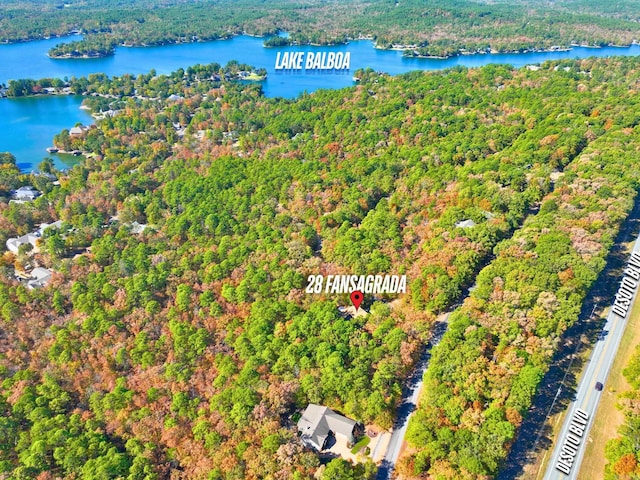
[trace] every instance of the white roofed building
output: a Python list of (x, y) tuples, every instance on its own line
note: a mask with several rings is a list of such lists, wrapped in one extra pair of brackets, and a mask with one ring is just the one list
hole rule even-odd
[(327, 407), (314, 404), (309, 404), (299, 420), (297, 425), (301, 440), (307, 446), (315, 449), (321, 451), (327, 448), (327, 441), (331, 436), (340, 437), (346, 441), (348, 445), (352, 445), (355, 440), (355, 435), (354, 431), (359, 423), (335, 412)]
[(50, 224), (45, 223), (41, 224), (38, 230), (16, 238), (11, 238), (6, 241), (7, 250), (18, 255), (20, 246), (26, 244), (31, 244), (36, 251), (38, 247), (38, 241), (43, 235), (46, 230), (50, 228), (61, 228), (63, 222), (60, 220)]
[(74, 137), (80, 136), (89, 129), (89, 127), (80, 125), (81, 126), (76, 126), (72, 127), (69, 131), (69, 135), (72, 136), (76, 136)]
[(456, 223), (455, 227), (458, 228), (472, 228), (476, 226), (476, 223), (471, 219), (467, 219)]
[(23, 186), (12, 192), (13, 196), (16, 200), (21, 200), (26, 201), (33, 200), (42, 194), (32, 186)]
[(31, 273), (32, 279), (27, 282), (28, 289), (41, 288), (47, 285), (51, 278), (53, 272), (52, 271), (42, 267), (35, 267)]
[(40, 235), (36, 233), (30, 233), (23, 236), (15, 238), (11, 238), (6, 241), (6, 245), (8, 250), (14, 254), (18, 254), (20, 246), (27, 244), (31, 244), (35, 250), (37, 247), (37, 242), (40, 237)]

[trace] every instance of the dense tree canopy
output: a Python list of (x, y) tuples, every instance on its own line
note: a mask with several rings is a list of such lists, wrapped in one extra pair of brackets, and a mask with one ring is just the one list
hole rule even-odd
[(404, 47), (409, 55), (453, 55), (473, 51), (517, 51), (583, 44), (598, 46), (609, 44), (629, 44), (639, 38), (638, 14), (640, 2), (636, 0), (621, 2), (595, 2), (591, 0), (568, 0), (541, 3), (531, 0), (505, 2), (462, 0), (444, 2), (436, 0), (353, 0), (346, 2), (335, 0), (280, 0), (265, 2), (254, 0), (233, 0), (188, 2), (184, 0), (136, 0), (132, 1), (92, 0), (65, 3), (47, 0), (6, 0), (0, 6), (0, 41), (16, 41), (67, 34), (72, 31), (86, 34), (85, 40), (70, 47), (62, 46), (53, 50), (52, 55), (77, 55), (108, 54), (111, 50), (113, 41), (127, 45), (147, 45), (220, 39), (245, 32), (255, 35), (273, 35), (283, 30), (290, 33), (288, 39), (273, 37), (265, 41), (268, 46), (296, 43), (328, 44), (345, 42), (350, 38), (372, 37), (379, 48)]
[[(171, 75), (74, 78), (73, 85), (114, 102), (115, 113), (79, 135), (57, 137), (92, 156), (59, 178), (59, 186), (42, 179), (45, 195), (28, 204), (0, 204), (0, 228), (6, 236), (28, 233), (39, 223), (62, 219), (65, 227), (44, 237), (38, 251), (3, 255), (1, 267), (0, 405), (2, 429), (0, 469), (27, 477), (43, 475), (167, 478), (174, 471), (187, 478), (310, 478), (320, 463), (298, 443), (291, 415), (311, 402), (324, 404), (362, 422), (391, 427), (403, 383), (429, 339), (434, 319), (458, 300), (463, 289), (477, 283), (472, 296), (451, 318), (449, 331), (433, 356), (424, 397), (408, 433), (415, 450), (401, 465), (407, 473), (471, 479), (496, 473), (561, 335), (573, 321), (636, 197), (639, 106), (636, 91), (640, 60), (629, 58), (547, 63), (537, 72), (501, 66), (412, 73), (393, 78), (366, 70), (358, 87), (318, 92), (291, 100), (263, 98), (259, 86), (228, 81), (218, 65), (194, 67)], [(307, 295), (304, 291), (308, 274), (406, 273), (410, 285), (405, 296), (382, 295), (365, 299), (366, 316), (344, 317), (337, 307), (348, 303), (348, 295)], [(47, 288), (28, 290), (11, 273), (26, 264), (47, 266), (56, 272)], [(371, 474), (371, 464), (354, 467), (337, 460), (327, 465), (324, 474), (348, 479)]]

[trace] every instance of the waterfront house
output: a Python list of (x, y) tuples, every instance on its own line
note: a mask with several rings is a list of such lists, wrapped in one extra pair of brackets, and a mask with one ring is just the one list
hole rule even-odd
[(78, 125), (80, 126), (75, 126), (70, 129), (68, 134), (72, 137), (78, 137), (84, 134), (89, 128), (88, 126)]

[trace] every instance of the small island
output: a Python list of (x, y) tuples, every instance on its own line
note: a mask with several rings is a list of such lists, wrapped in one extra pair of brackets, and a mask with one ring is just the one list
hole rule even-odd
[(278, 47), (298, 45), (327, 46), (344, 45), (348, 43), (349, 39), (348, 35), (329, 35), (325, 32), (318, 32), (307, 35), (300, 32), (296, 32), (286, 37), (274, 35), (265, 39), (263, 46), (268, 48), (273, 47)]
[(112, 36), (102, 35), (95, 35), (79, 41), (74, 41), (66, 43), (61, 43), (50, 49), (48, 53), (49, 57), (57, 59), (65, 59), (74, 58), (78, 59), (101, 58), (114, 55), (116, 47), (118, 43)]

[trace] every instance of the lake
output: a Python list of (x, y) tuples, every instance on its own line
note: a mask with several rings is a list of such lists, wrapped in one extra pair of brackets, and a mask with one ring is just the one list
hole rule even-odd
[[(347, 45), (324, 47), (297, 46), (293, 47), (263, 48), (263, 38), (240, 36), (226, 40), (148, 47), (118, 47), (114, 56), (95, 59), (50, 59), (46, 52), (58, 43), (76, 40), (81, 37), (66, 37), (0, 46), (0, 83), (7, 83), (10, 79), (27, 78), (86, 76), (91, 73), (105, 73), (110, 76), (127, 73), (138, 74), (154, 69), (159, 73), (167, 73), (190, 65), (216, 62), (223, 65), (232, 60), (267, 69), (268, 77), (263, 83), (265, 96), (293, 98), (305, 91), (310, 92), (323, 88), (343, 88), (354, 84), (352, 77), (355, 70), (368, 67), (394, 75), (414, 70), (434, 70), (457, 66), (476, 67), (492, 63), (509, 64), (518, 67), (554, 59), (581, 58), (592, 56), (604, 57), (618, 55), (633, 56), (640, 55), (640, 46), (592, 48), (576, 47), (568, 51), (515, 53), (509, 54), (479, 54), (442, 59), (405, 58), (400, 51), (375, 50), (370, 40), (353, 41)], [(0, 151), (11, 151), (18, 159), (21, 168), (26, 171), (33, 169), (47, 154), (45, 148), (51, 145), (53, 136), (62, 129), (72, 127), (76, 122), (91, 123), (92, 119), (86, 112), (78, 109), (82, 98), (37, 97), (29, 99), (0, 99)], [(276, 53), (287, 51), (317, 52), (322, 51), (351, 52), (351, 71), (314, 72), (310, 71), (275, 71)], [(59, 167), (64, 164), (59, 156), (54, 157)]]
[(16, 156), (18, 165), (22, 171), (29, 172), (34, 169), (47, 156), (51, 156), (57, 168), (65, 168), (77, 163), (78, 158), (70, 155), (49, 155), (45, 149), (52, 145), (53, 136), (65, 128), (70, 128), (78, 122), (90, 124), (93, 120), (86, 110), (79, 109), (83, 98), (74, 96), (52, 96), (50, 97), (36, 97), (13, 99), (0, 99), (0, 128), (3, 133), (0, 137), (0, 151), (9, 151)]

